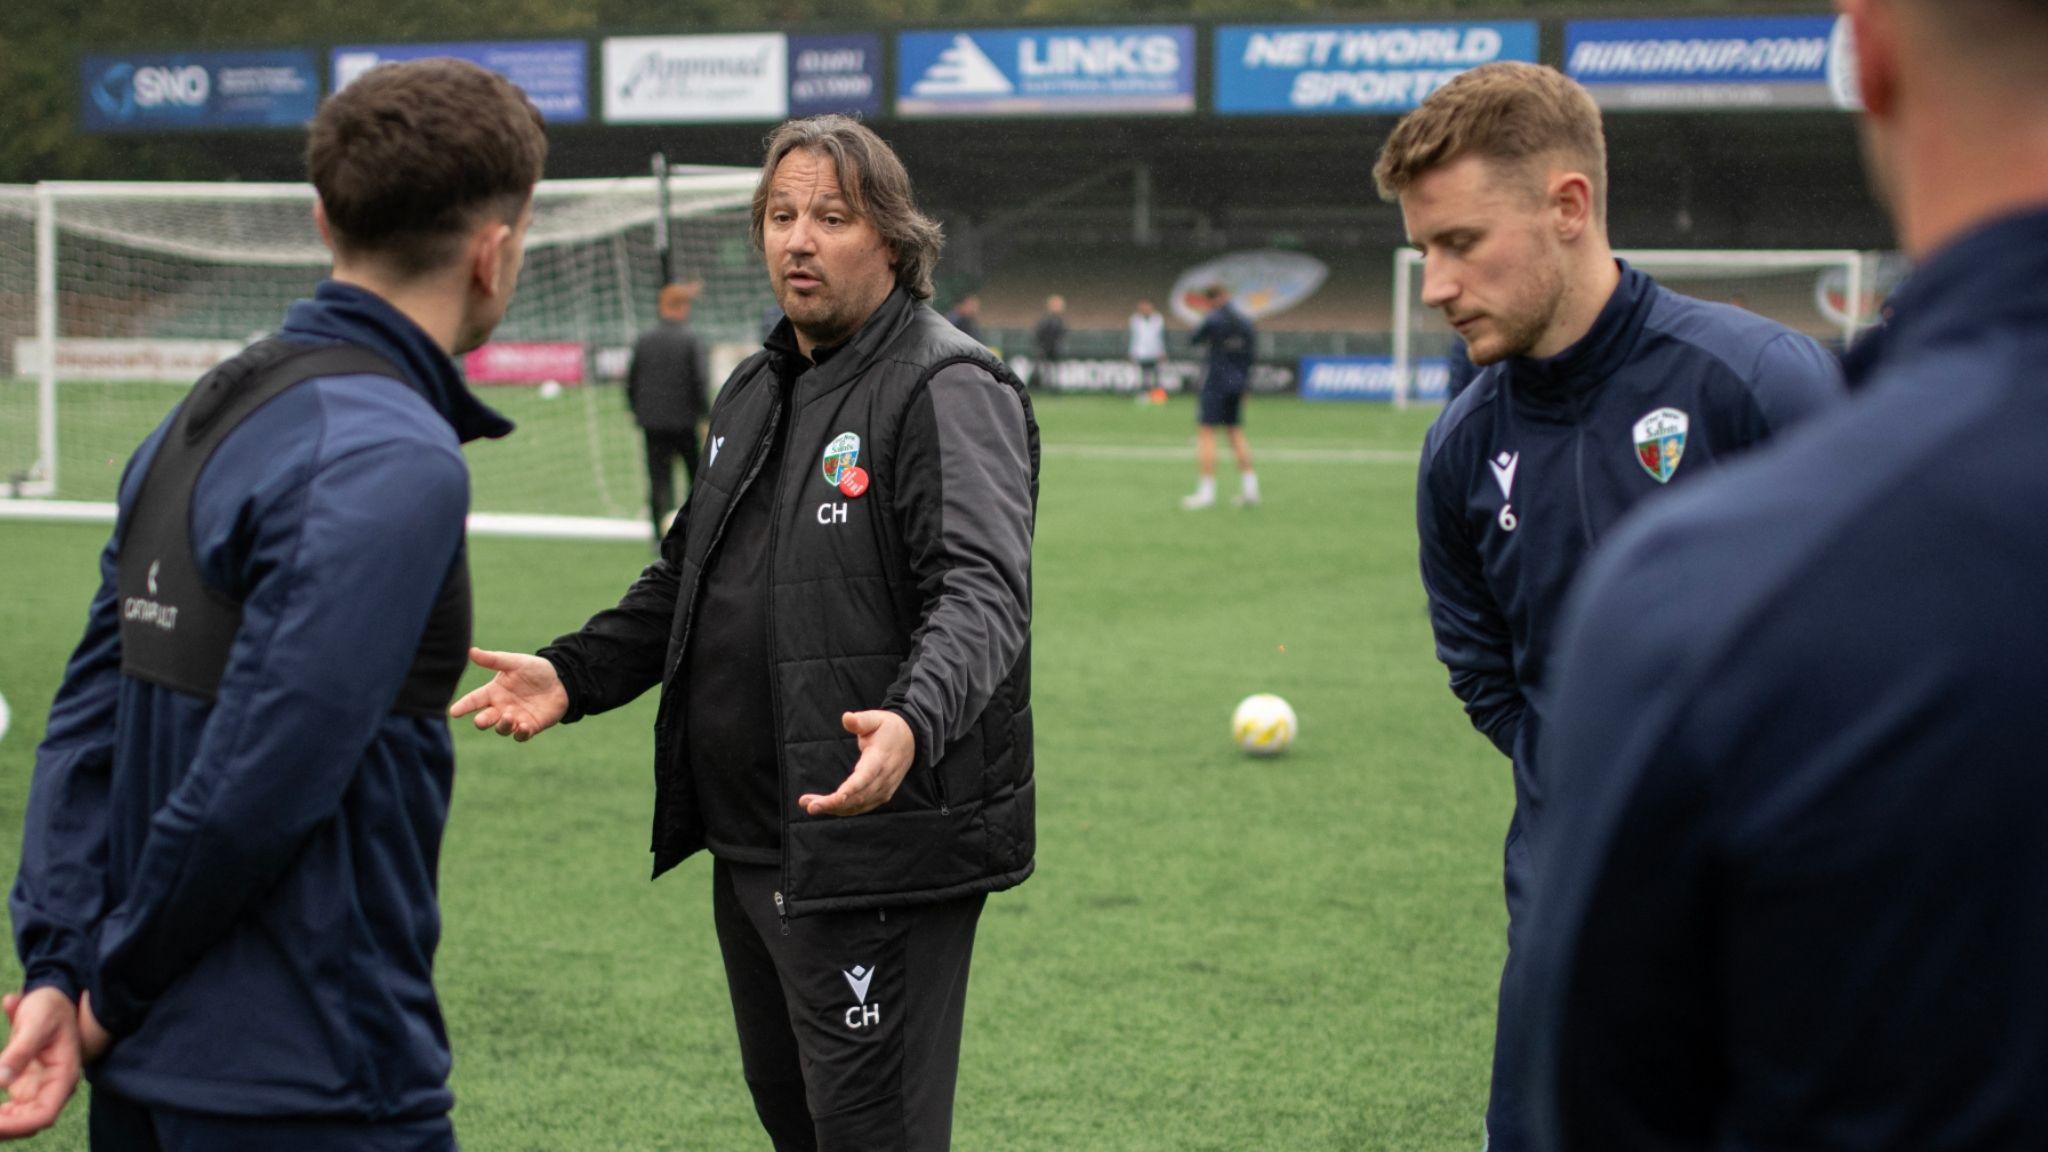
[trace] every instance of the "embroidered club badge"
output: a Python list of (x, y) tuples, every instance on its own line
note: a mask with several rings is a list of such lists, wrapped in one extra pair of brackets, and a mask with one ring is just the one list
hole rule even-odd
[(847, 471), (855, 467), (858, 461), (861, 439), (856, 433), (844, 432), (834, 437), (823, 451), (822, 471), (825, 481), (835, 489), (839, 487)]
[(1684, 452), (1690, 419), (1683, 411), (1666, 407), (1650, 412), (1635, 423), (1633, 431), (1637, 460), (1653, 479), (1666, 484), (1678, 468)]

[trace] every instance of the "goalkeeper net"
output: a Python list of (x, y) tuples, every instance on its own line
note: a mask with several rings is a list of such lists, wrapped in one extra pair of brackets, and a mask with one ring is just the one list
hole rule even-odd
[[(1878, 255), (1846, 250), (1634, 250), (1615, 253), (1671, 290), (1696, 298), (1741, 306), (1805, 333), (1839, 351), (1876, 318), (1882, 290), (1897, 277), (1897, 263)], [(1442, 400), (1443, 360), (1457, 337), (1439, 311), (1422, 303), (1422, 255), (1410, 248), (1395, 252), (1392, 333), (1395, 400), (1403, 405), (1411, 399)]]
[[(0, 495), (111, 502), (126, 458), (208, 367), (273, 330), (292, 301), (309, 296), (331, 264), (312, 222), (312, 190), (302, 185), (74, 184), (0, 188)], [(641, 439), (619, 385), (634, 337), (653, 322), (661, 279), (656, 181), (646, 178), (544, 182), (538, 187), (518, 294), (490, 344), (465, 359), (465, 372), (484, 399), (520, 425), (511, 437), (469, 445), (474, 509), (484, 521), (540, 534), (644, 534), (646, 480)], [(755, 346), (771, 295), (748, 235), (748, 207), (757, 174), (747, 169), (680, 169), (669, 178), (668, 240), (676, 279), (702, 282), (691, 322), (712, 346), (714, 374)]]

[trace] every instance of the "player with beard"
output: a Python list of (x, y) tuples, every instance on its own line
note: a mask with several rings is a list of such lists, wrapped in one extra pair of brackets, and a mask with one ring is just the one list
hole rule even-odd
[(753, 205), (753, 230), (786, 318), (721, 389), (710, 418), (705, 466), (653, 563), (617, 604), (536, 655), (476, 652), (498, 675), (454, 709), (517, 739), (623, 705), (659, 683), (654, 846), (657, 876), (701, 849), (711, 853), (714, 918), (726, 969), (746, 1082), (776, 1149), (929, 1152), (948, 1148), (968, 970), (985, 894), (1019, 884), (1033, 869), (1033, 790), (1029, 668), (1030, 566), (1038, 461), (1036, 429), (1022, 384), (1003, 364), (927, 306), (941, 241), (938, 225), (917, 211), (903, 165), (874, 132), (843, 116), (785, 123), (772, 137)]
[(1552, 68), (1499, 62), (1469, 71), (1440, 89), (1395, 127), (1374, 170), (1381, 196), (1400, 203), (1409, 240), (1423, 256), (1423, 301), (1447, 317), (1481, 372), (1431, 428), (1423, 451), (1417, 495), (1421, 561), (1437, 652), (1472, 722), (1512, 763), (1516, 805), (1504, 848), (1509, 950), (1502, 981), (1487, 1128), (1492, 1148), (1517, 1152), (1528, 1145), (1521, 1092), (1502, 1056), (1520, 1020), (1516, 971), (1532, 879), (1531, 840), (1540, 830), (1544, 774), (1532, 754), (1545, 709), (1546, 663), (1567, 585), (1602, 538), (1632, 507), (1709, 470), (1832, 401), (1842, 392), (1836, 362), (1813, 340), (1751, 313), (1674, 294), (1613, 256), (1605, 232), (1606, 164), (1599, 110), (1585, 90)]

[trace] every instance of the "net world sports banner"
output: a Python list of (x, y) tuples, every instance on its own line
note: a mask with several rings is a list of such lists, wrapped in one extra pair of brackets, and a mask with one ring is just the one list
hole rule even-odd
[(1213, 104), (1220, 114), (1327, 114), (1400, 113), (1417, 107), (1423, 99), (1464, 70), (1498, 60), (1537, 61), (1538, 25), (1532, 21), (1490, 23), (1446, 22), (1431, 24), (1333, 24), (1266, 26), (1230, 25), (1216, 29)]
[(331, 54), (330, 81), (332, 91), (338, 91), (378, 64), (437, 57), (450, 57), (471, 62), (505, 77), (523, 91), (551, 124), (577, 124), (588, 120), (587, 91), (588, 50), (582, 41), (529, 41), (416, 44), (357, 45), (335, 48)]
[(789, 40), (789, 90), (788, 115), (795, 117), (834, 113), (872, 117), (882, 112), (883, 96), (881, 65), (883, 50), (880, 36), (879, 35), (791, 36)]
[(1572, 21), (1566, 25), (1566, 73), (1589, 89), (1603, 107), (1622, 109), (1723, 108), (1860, 108), (1848, 21), (1833, 16), (1790, 16), (1635, 20)]
[[(1396, 374), (1392, 357), (1331, 356), (1327, 357), (1303, 357), (1300, 366), (1300, 394), (1303, 400), (1392, 402), (1395, 395)], [(1448, 379), (1448, 362), (1441, 358), (1424, 358), (1413, 361), (1414, 383), (1413, 399), (1439, 402), (1445, 398)]]
[(784, 120), (789, 114), (788, 38), (780, 33), (609, 38), (603, 41), (602, 116), (605, 123), (698, 123)]
[(295, 50), (260, 50), (256, 51), (103, 55), (87, 55), (81, 62), (82, 123), (86, 132), (283, 128), (300, 126), (313, 117), (320, 93), (316, 60), (310, 52)]
[(1118, 27), (997, 29), (901, 33), (897, 36), (896, 110), (903, 117), (1096, 115), (1101, 114), (1184, 114), (1194, 111), (1194, 29), (1187, 25)]

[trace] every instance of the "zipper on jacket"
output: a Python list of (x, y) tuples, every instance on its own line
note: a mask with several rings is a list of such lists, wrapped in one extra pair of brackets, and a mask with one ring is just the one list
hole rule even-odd
[(1594, 534), (1590, 512), (1587, 503), (1587, 490), (1584, 472), (1586, 426), (1586, 407), (1583, 395), (1574, 398), (1576, 414), (1575, 427), (1575, 467), (1576, 493), (1585, 545), (1589, 549), (1594, 545)]
[[(788, 888), (790, 875), (790, 831), (788, 785), (784, 745), (782, 739), (783, 710), (775, 661), (776, 654), (773, 599), (776, 576), (776, 544), (783, 518), (785, 493), (777, 475), (772, 502), (766, 563), (768, 596), (764, 611), (765, 642), (770, 666), (771, 711), (776, 727), (775, 740), (782, 888)], [(801, 381), (812, 370), (806, 370), (790, 382), (786, 390), (780, 391), (774, 432), (781, 436), (778, 466), (787, 471), (790, 433), (795, 423), (796, 395)], [(774, 897), (782, 935), (790, 934), (782, 890), (776, 890)]]

